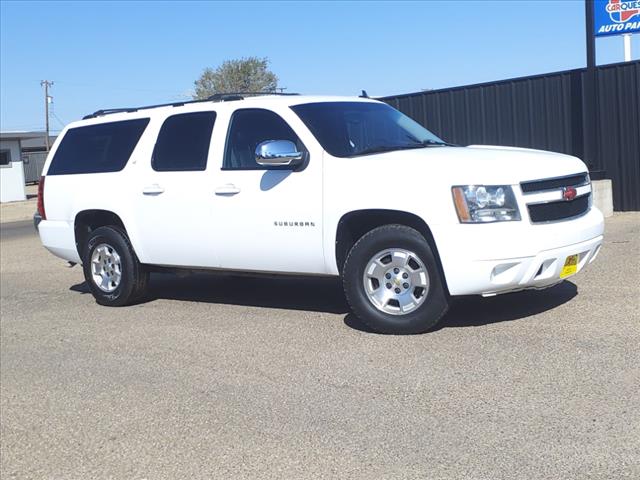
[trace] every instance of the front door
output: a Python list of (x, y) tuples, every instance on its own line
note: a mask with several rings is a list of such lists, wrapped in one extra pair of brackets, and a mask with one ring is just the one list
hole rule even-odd
[[(217, 249), (220, 253), (220, 265), (226, 269), (267, 271), (274, 272), (324, 273), (324, 261), (322, 241), (322, 151), (296, 116), (288, 109), (278, 112), (265, 109), (237, 109), (231, 115), (222, 162), (222, 170), (215, 175), (215, 201), (214, 212)], [(289, 140), (307, 155), (305, 163), (299, 170), (284, 169), (269, 169), (256, 163), (255, 152), (257, 144), (268, 140)]]

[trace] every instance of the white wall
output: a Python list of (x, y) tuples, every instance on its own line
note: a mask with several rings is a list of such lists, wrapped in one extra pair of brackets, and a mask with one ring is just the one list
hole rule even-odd
[(0, 202), (20, 201), (26, 199), (23, 165), (21, 158), (20, 145), (19, 140), (0, 140), (0, 150), (10, 150), (11, 162), (9, 166), (0, 166)]

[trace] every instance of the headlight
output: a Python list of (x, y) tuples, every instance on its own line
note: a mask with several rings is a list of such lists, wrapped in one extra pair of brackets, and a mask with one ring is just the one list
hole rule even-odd
[(521, 219), (515, 197), (511, 186), (495, 186), (470, 185), (466, 186), (457, 186), (452, 188), (454, 202), (460, 223), (482, 223), (504, 221), (512, 221)]

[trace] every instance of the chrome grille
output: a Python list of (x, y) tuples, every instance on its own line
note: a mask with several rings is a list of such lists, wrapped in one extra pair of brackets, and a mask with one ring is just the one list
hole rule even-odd
[(571, 186), (576, 187), (588, 184), (590, 181), (588, 173), (582, 173), (580, 174), (537, 180), (521, 182), (521, 186), (523, 193), (532, 193), (544, 191), (554, 190), (565, 187)]

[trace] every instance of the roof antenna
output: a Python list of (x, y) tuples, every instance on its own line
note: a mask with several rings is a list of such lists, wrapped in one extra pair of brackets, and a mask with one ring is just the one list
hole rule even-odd
[(366, 90), (362, 90), (362, 94), (361, 92), (360, 98), (369, 98), (368, 94), (367, 94)]

